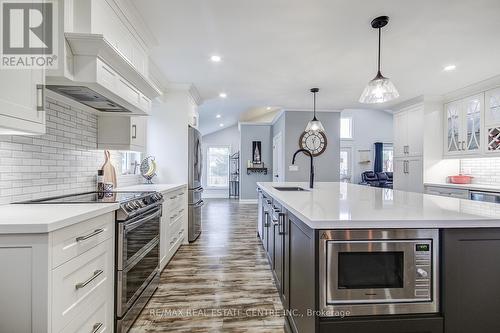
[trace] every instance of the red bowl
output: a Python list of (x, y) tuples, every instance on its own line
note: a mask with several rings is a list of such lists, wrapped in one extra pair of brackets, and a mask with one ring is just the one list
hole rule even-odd
[(470, 184), (473, 177), (472, 176), (462, 175), (458, 175), (454, 176), (449, 176), (449, 181), (454, 184)]

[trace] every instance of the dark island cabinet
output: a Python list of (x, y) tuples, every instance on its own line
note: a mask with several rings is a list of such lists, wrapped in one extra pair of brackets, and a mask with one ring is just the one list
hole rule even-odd
[(443, 311), (445, 323), (445, 333), (500, 333), (500, 229), (444, 229), (442, 233), (443, 250), (441, 267), (443, 267)]
[(319, 333), (443, 333), (443, 318), (438, 316), (432, 317), (411, 315), (413, 316), (395, 316), (385, 317), (383, 316), (367, 318), (350, 318), (335, 320), (328, 320), (320, 321), (319, 326)]
[(287, 318), (290, 330), (295, 333), (312, 332), (316, 332), (316, 323), (315, 316), (311, 314), (311, 310), (316, 309), (316, 298), (317, 290), (316, 286), (317, 276), (316, 278), (315, 248), (314, 231), (308, 227), (301, 221), (291, 214), (288, 214), (289, 228), (288, 232), (289, 244), (288, 291), (288, 301), (290, 314)]

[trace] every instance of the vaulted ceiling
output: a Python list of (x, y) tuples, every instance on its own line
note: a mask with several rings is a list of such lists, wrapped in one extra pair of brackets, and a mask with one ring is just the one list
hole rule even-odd
[[(358, 98), (366, 84), (376, 73), (377, 32), (370, 27), (370, 21), (378, 15), (388, 15), (391, 19), (382, 36), (382, 73), (393, 80), (401, 95), (398, 100), (376, 107), (388, 109), (396, 103), (424, 94), (440, 95), (490, 77), (500, 73), (500, 1), (496, 0), (307, 0), (143, 0), (134, 4), (158, 40), (158, 45), (152, 50), (152, 58), (169, 81), (195, 84), (204, 102), (200, 108), (200, 124), (203, 133), (214, 132), (222, 122), (225, 127), (234, 124), (242, 114), (256, 108), (277, 107), (311, 108), (310, 87), (317, 86), (321, 89), (318, 95), (318, 107), (326, 109), (367, 107), (358, 103)], [(222, 56), (221, 63), (213, 63), (208, 59), (215, 54)], [(449, 72), (443, 71), (443, 67), (450, 64), (456, 65), (456, 70)], [(219, 92), (227, 92), (227, 98), (219, 98)]]

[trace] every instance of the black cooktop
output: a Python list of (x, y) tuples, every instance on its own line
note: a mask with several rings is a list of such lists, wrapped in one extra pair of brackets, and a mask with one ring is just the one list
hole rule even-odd
[(155, 192), (86, 192), (84, 193), (80, 193), (40, 199), (33, 200), (22, 202), (18, 202), (25, 204), (64, 204), (87, 203), (111, 203), (120, 202), (118, 203), (126, 202), (147, 196)]

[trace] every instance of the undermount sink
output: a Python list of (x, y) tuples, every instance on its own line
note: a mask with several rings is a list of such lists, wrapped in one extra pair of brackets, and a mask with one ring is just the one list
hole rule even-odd
[(281, 191), (309, 191), (301, 187), (282, 187), (276, 186), (275, 189)]

